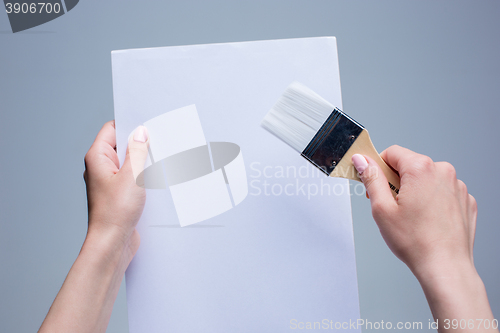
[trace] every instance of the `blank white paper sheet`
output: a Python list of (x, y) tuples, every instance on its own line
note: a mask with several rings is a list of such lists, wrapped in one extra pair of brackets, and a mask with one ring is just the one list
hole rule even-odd
[(341, 324), (354, 322), (360, 318), (349, 185), (347, 180), (327, 177), (284, 143), (260, 127), (260, 122), (292, 81), (301, 82), (338, 107), (342, 108), (336, 41), (334, 37), (293, 39), (124, 50), (112, 51), (112, 67), (117, 146), (120, 163), (124, 161), (128, 137), (137, 126), (144, 125), (150, 129), (150, 152), (144, 175), (147, 202), (137, 228), (141, 236), (141, 246), (126, 273), (129, 329), (131, 333), (157, 332), (206, 333), (317, 331), (333, 330)]

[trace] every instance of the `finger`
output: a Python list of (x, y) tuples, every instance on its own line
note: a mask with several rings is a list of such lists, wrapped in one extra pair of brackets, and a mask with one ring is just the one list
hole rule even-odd
[(143, 126), (139, 126), (134, 132), (134, 133), (129, 139), (126, 156), (124, 163), (120, 172), (131, 173), (135, 182), (140, 185), (143, 183), (137, 181), (139, 176), (143, 172), (148, 153), (149, 139), (149, 135), (147, 129)]
[(469, 196), (466, 184), (462, 181), (458, 179), (457, 178), (456, 185), (457, 183), (458, 196), (460, 200), (461, 206), (462, 204), (467, 212), (469, 209)]
[(456, 187), (455, 194), (459, 204), (464, 220), (465, 226), (468, 230), (468, 234), (470, 235), (470, 231), (469, 229), (471, 220), (470, 219), (471, 208), (469, 194), (466, 186), (464, 182), (460, 180), (455, 178), (454, 182)]
[(397, 145), (393, 145), (382, 152), (380, 155), (385, 162), (392, 168), (399, 173), (404, 173), (405, 168), (412, 165), (412, 160), (423, 155), (414, 152), (406, 148)]
[(473, 252), (475, 237), (477, 221), (477, 214), (478, 212), (477, 207), (477, 203), (475, 199), (472, 195), (468, 194), (468, 203), (469, 207), (468, 211), (469, 233), (470, 248), (471, 258), (473, 261)]
[(103, 154), (111, 160), (115, 165), (118, 170), (119, 166), (119, 160), (115, 150), (116, 144), (115, 125), (114, 121), (110, 121), (104, 124), (104, 125), (98, 134), (92, 146), (98, 153)]
[(114, 149), (116, 145), (115, 127), (115, 123), (114, 120), (113, 120), (104, 124), (102, 128), (98, 134), (94, 142), (94, 143), (98, 142), (99, 144), (104, 143), (108, 144), (112, 148)]
[(396, 201), (395, 201), (388, 185), (388, 181), (379, 165), (374, 160), (369, 157), (358, 154), (353, 154), (352, 161), (356, 169), (360, 175), (360, 178), (364, 184), (370, 200), (374, 214), (383, 213), (396, 207)]

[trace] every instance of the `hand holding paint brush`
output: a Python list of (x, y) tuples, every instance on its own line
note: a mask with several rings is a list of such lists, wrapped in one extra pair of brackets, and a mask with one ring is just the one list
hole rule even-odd
[(438, 332), (446, 332), (447, 325), (453, 331), (451, 326), (446, 324), (446, 319), (469, 320), (474, 319), (475, 332), (498, 331), (490, 325), (479, 327), (478, 318), (491, 323), (494, 319), (484, 285), (474, 266), (473, 250), (477, 213), (477, 205), (474, 197), (468, 193), (466, 185), (456, 177), (455, 170), (451, 164), (444, 162), (434, 162), (428, 157), (398, 146), (393, 146), (381, 153), (382, 158), (401, 174), (401, 188), (396, 200), (393, 199), (386, 180), (377, 163), (369, 157), (354, 155), (352, 159), (369, 194), (373, 216), (385, 241), (393, 253), (407, 265), (419, 280), (430, 306), (434, 318), (438, 320)]
[(474, 332), (499, 332), (494, 325), (478, 327), (478, 319), (490, 322), (494, 321), (484, 285), (474, 266), (473, 250), (477, 213), (476, 201), (468, 192), (464, 183), (457, 179), (453, 166), (445, 162), (434, 162), (428, 157), (398, 146), (391, 146), (379, 156), (372, 144), (364, 127), (309, 89), (297, 83), (293, 83), (263, 120), (262, 126), (295, 149), (327, 175), (359, 180), (364, 183), (370, 198), (373, 216), (385, 241), (393, 253), (411, 269), (421, 284), (440, 332), (457, 331), (452, 325), (446, 325), (446, 320), (474, 320)]

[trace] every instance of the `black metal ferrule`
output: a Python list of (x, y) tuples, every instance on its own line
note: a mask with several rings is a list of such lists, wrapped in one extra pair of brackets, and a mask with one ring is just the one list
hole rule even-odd
[(304, 157), (329, 176), (365, 127), (363, 126), (337, 108), (336, 107), (301, 154)]

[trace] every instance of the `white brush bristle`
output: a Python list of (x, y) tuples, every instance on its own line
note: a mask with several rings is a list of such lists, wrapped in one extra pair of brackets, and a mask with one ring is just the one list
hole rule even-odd
[(299, 152), (303, 151), (335, 108), (334, 106), (310, 89), (296, 81), (289, 85), (284, 93), (273, 107), (267, 114), (260, 125)]

